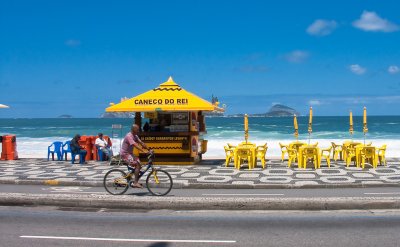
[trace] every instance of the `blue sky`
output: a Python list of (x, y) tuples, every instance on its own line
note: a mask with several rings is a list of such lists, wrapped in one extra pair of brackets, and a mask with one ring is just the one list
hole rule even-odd
[(170, 75), (184, 88), (209, 100), (213, 94), (228, 106), (227, 113), (264, 113), (275, 103), (287, 104), (306, 115), (309, 105), (313, 106), (315, 115), (346, 115), (351, 108), (355, 115), (362, 115), (362, 106), (367, 106), (370, 115), (400, 115), (400, 17), (398, 13), (400, 1), (367, 1), (363, 0), (341, 1), (210, 1), (0, 1), (0, 103), (10, 105), (11, 109), (1, 109), (0, 117), (56, 117), (62, 114), (69, 114), (75, 117), (96, 117), (103, 113), (109, 102), (117, 102), (122, 96), (131, 97), (148, 90), (167, 80)]

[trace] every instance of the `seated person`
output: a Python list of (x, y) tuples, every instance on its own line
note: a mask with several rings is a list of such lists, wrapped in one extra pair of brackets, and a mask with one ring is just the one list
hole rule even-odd
[(72, 156), (74, 156), (77, 154), (79, 154), (80, 158), (80, 162), (78, 163), (82, 164), (86, 163), (85, 161), (85, 157), (87, 153), (87, 151), (82, 148), (79, 144), (79, 141), (81, 137), (79, 134), (76, 134), (72, 140), (71, 141), (70, 146), (71, 148)]
[(103, 133), (99, 133), (98, 136), (99, 137), (95, 140), (95, 144), (96, 148), (101, 150), (107, 157), (108, 160), (112, 155), (113, 154), (111, 148), (108, 143), (104, 138), (103, 140)]

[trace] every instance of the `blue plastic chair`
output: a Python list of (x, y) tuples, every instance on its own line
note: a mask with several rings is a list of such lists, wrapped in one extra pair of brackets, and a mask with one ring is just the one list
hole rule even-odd
[(62, 160), (62, 153), (61, 148), (63, 144), (62, 142), (56, 141), (57, 142), (53, 142), (49, 147), (48, 145), (48, 156), (47, 160), (49, 160), (50, 154), (52, 155), (52, 160), (54, 160), (54, 155), (56, 152), (58, 160)]
[(65, 154), (65, 159), (67, 162), (67, 154), (70, 153), (71, 153), (71, 157), (72, 156), (72, 152), (70, 146), (71, 141), (66, 141), (62, 146), (62, 157), (63, 159)]

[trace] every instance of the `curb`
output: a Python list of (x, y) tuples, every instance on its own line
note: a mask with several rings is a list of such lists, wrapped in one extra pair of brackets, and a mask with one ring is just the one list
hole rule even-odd
[[(400, 183), (374, 183), (340, 184), (307, 184), (303, 185), (287, 184), (257, 184), (253, 185), (243, 184), (229, 184), (207, 183), (184, 183), (174, 182), (173, 187), (175, 189), (301, 189), (324, 188), (361, 188), (384, 187), (400, 187)], [(11, 179), (5, 180), (0, 180), (0, 184), (32, 185), (40, 185), (63, 186), (74, 186), (97, 187), (103, 187), (103, 181), (77, 181), (49, 180), (39, 180)]]
[(131, 196), (93, 195), (37, 194), (15, 193), (0, 193), (0, 205), (5, 206), (48, 206), (71, 207), (110, 208), (111, 209), (137, 209), (158, 210), (162, 209), (177, 210), (365, 210), (388, 209), (400, 209), (400, 198), (392, 197), (347, 197), (313, 198), (213, 198), (172, 197), (145, 197)]

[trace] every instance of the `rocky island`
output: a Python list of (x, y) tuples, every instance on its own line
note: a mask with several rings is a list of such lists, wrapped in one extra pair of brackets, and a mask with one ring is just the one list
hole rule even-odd
[(72, 116), (67, 114), (63, 114), (63, 115), (58, 116), (58, 118), (72, 118)]
[(292, 108), (281, 104), (274, 104), (267, 113), (261, 115), (263, 115), (267, 117), (287, 117), (295, 115), (299, 116), (301, 114)]

